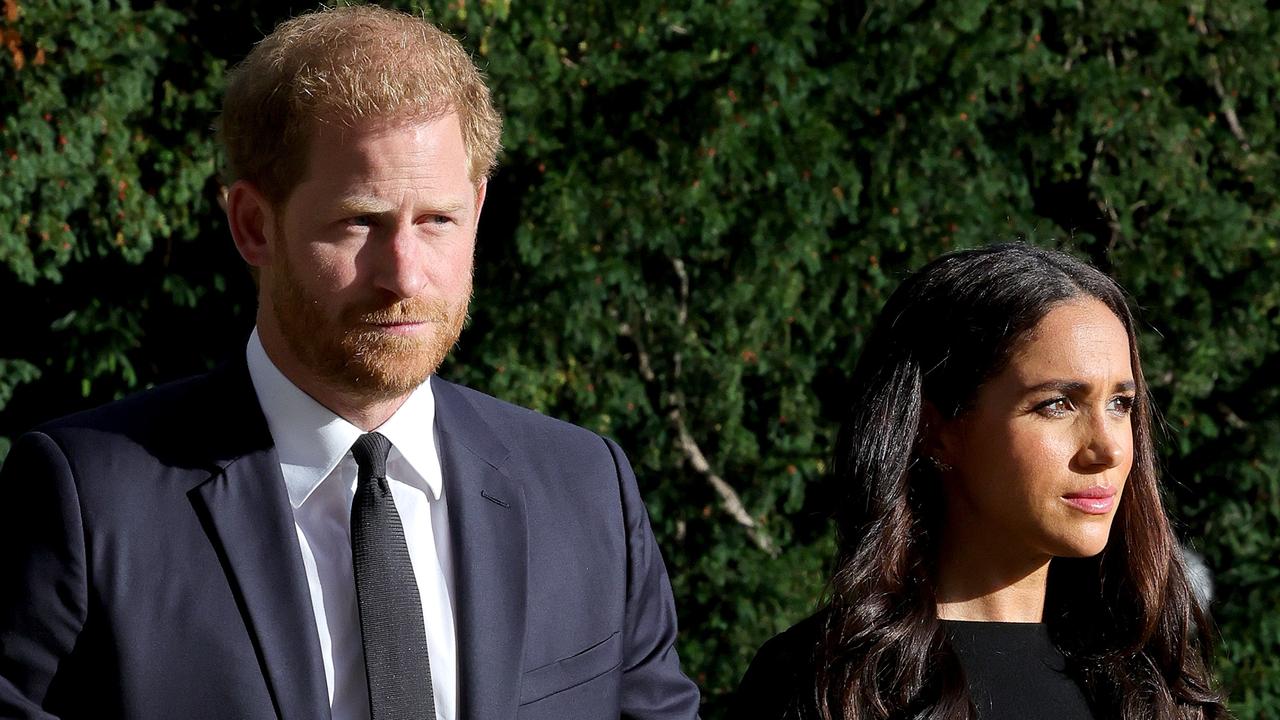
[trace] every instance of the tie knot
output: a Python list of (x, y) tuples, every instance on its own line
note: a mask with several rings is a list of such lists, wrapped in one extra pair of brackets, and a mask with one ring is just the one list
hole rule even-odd
[(373, 478), (385, 478), (387, 459), (392, 446), (390, 441), (384, 436), (376, 432), (371, 432), (360, 436), (352, 446), (351, 451), (357, 464), (361, 476)]

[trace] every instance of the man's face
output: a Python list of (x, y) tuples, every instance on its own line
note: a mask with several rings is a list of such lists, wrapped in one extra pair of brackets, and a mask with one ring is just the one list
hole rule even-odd
[(273, 358), (290, 379), (323, 383), (369, 401), (406, 395), (434, 372), (460, 335), (470, 297), (475, 235), (485, 187), (470, 182), (466, 155), (457, 116), (450, 114), (429, 122), (377, 123), (351, 128), (323, 128), (312, 137), (306, 175), (272, 217), (269, 262), (262, 267), (259, 326), (264, 337), (284, 341)]

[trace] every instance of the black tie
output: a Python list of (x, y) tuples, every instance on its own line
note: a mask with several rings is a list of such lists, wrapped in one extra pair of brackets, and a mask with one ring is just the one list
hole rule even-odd
[(351, 449), (358, 466), (358, 483), (352, 507), (351, 526), (353, 564), (372, 720), (434, 720), (435, 716), (427, 642), (420, 597), (401, 522), (386, 476), (386, 462), (392, 443), (377, 432), (361, 435)]

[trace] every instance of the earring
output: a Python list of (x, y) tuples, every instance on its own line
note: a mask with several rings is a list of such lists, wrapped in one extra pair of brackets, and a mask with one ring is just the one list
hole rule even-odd
[(929, 461), (938, 472), (943, 473), (953, 470), (953, 467), (934, 456), (928, 456)]

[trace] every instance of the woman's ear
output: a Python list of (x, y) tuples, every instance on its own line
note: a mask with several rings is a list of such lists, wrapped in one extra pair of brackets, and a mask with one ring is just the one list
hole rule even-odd
[(957, 435), (957, 419), (945, 417), (932, 402), (925, 400), (922, 404), (921, 417), (922, 427), (921, 449), (923, 457), (942, 473), (950, 470), (955, 464), (959, 442)]

